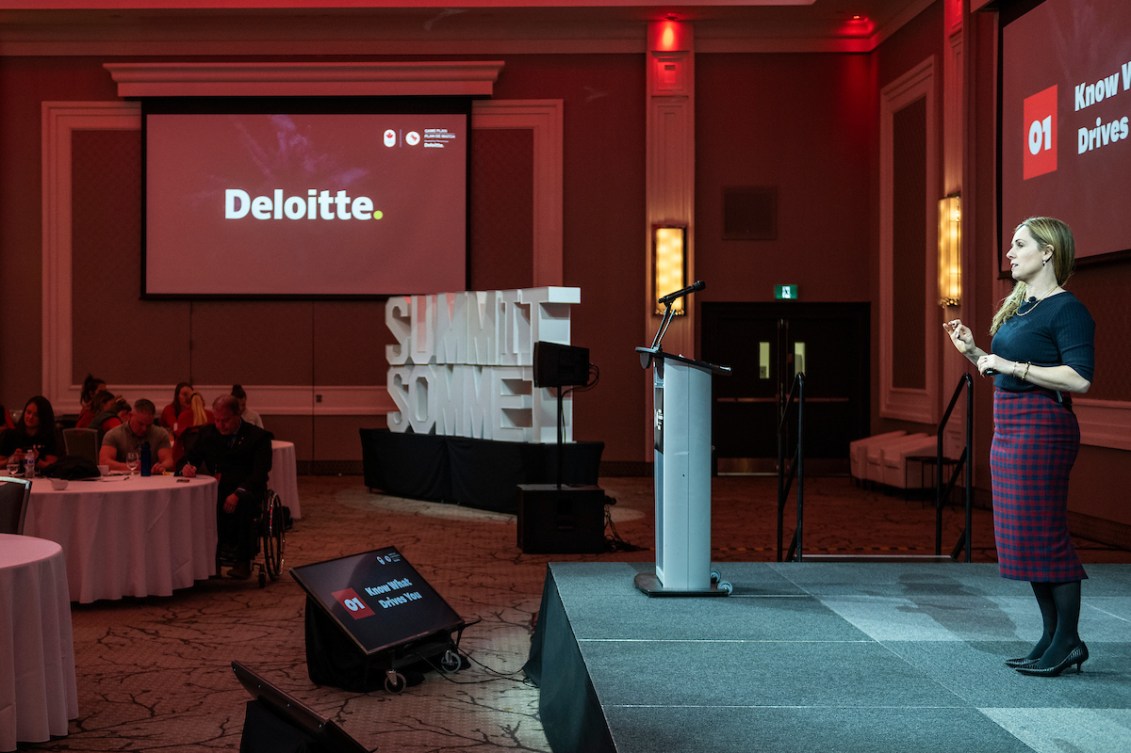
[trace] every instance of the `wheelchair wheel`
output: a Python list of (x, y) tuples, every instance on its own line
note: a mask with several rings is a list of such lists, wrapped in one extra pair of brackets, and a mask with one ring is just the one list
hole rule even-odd
[(265, 498), (261, 523), (262, 549), (265, 572), (272, 582), (277, 580), (283, 568), (285, 543), (284, 524), (284, 518), (281, 500), (274, 491), (268, 490)]

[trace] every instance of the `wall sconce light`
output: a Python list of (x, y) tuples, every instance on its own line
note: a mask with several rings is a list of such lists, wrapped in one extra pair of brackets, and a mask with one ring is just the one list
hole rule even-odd
[(959, 194), (952, 194), (940, 200), (938, 206), (938, 283), (939, 305), (945, 307), (955, 307), (960, 304), (962, 278), (961, 259), (961, 203)]
[[(686, 287), (687, 272), (686, 263), (686, 226), (654, 226), (653, 231), (653, 300)], [(672, 312), (678, 315), (685, 314), (684, 299), (680, 298), (672, 302)], [(655, 310), (655, 314), (664, 314), (664, 307), (657, 303)]]

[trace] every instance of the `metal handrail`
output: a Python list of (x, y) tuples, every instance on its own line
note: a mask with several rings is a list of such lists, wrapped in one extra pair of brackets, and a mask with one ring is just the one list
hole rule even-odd
[[(782, 552), (785, 505), (794, 479), (798, 481), (796, 526), (787, 557), (794, 561), (801, 562), (803, 558), (802, 547), (804, 490), (804, 395), (805, 376), (803, 372), (798, 372), (787, 396), (782, 404), (777, 433), (778, 455), (777, 559), (782, 562)], [(787, 421), (791, 407), (796, 400), (797, 407), (797, 440), (792, 460), (787, 471), (785, 453)]]
[[(972, 522), (973, 488), (972, 460), (973, 442), (973, 378), (967, 371), (960, 379), (938, 426), (935, 463), (936, 469), (936, 521), (935, 554), (941, 557), (942, 537), (942, 512), (945, 500), (949, 499), (960, 473), (965, 470), (965, 513), (964, 528), (951, 553), (951, 559), (957, 559), (961, 550), (965, 548), (965, 562), (972, 562), (971, 528)], [(962, 453), (955, 464), (950, 477), (944, 486), (944, 463), (943, 440), (944, 432), (963, 389), (966, 393), (965, 444)]]

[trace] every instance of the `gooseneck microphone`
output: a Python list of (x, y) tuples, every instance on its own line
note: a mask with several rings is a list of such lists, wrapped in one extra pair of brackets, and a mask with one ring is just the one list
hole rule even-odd
[(679, 290), (663, 296), (658, 299), (658, 304), (667, 305), (673, 301), (692, 293), (699, 291), (705, 288), (705, 281), (699, 280), (688, 286)]

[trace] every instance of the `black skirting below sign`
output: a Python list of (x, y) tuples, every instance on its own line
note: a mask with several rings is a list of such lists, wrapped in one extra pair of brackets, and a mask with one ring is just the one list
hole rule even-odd
[[(554, 484), (558, 482), (558, 447), (554, 444), (507, 442), (444, 436), (392, 432), (386, 429), (360, 429), (365, 485), (392, 495), (430, 501), (440, 501), (500, 512), (516, 513), (518, 504), (518, 484)], [(571, 442), (562, 446), (561, 483), (572, 485), (596, 485), (604, 442)]]

